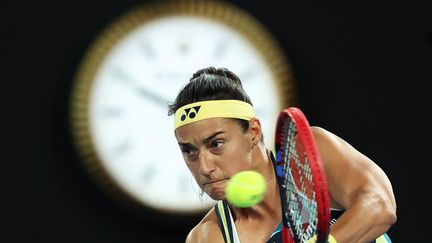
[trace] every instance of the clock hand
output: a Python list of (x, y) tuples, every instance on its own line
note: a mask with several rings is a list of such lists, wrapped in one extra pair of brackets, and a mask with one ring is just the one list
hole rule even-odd
[(117, 80), (121, 80), (127, 83), (134, 91), (138, 92), (141, 96), (149, 99), (155, 103), (155, 104), (166, 107), (169, 100), (165, 98), (148, 88), (141, 85), (138, 85), (138, 82), (134, 79), (132, 78), (122, 70), (120, 69), (114, 69), (114, 74), (117, 78)]

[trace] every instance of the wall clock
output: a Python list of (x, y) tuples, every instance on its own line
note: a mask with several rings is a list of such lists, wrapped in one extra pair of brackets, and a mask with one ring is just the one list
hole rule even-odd
[(280, 109), (295, 103), (294, 82), (289, 64), (277, 42), (259, 21), (239, 7), (223, 1), (159, 1), (137, 6), (108, 25), (96, 38), (86, 52), (77, 70), (71, 95), (71, 129), (76, 149), (88, 172), (105, 191), (126, 203), (155, 213), (185, 216), (201, 214), (214, 203), (210, 198), (199, 196), (199, 189), (184, 163), (173, 132), (173, 117), (167, 115), (167, 103), (173, 100), (180, 89), (198, 69), (209, 66), (225, 67), (238, 74), (255, 105), (256, 111), (264, 126), (265, 143), (272, 149), (275, 122)]

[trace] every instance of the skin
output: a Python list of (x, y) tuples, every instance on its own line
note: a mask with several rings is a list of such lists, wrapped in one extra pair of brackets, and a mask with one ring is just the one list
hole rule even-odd
[[(260, 141), (262, 134), (261, 125), (259, 119), (251, 119), (249, 129), (245, 132), (233, 119), (219, 118), (211, 118), (188, 124), (175, 130), (175, 134), (187, 166), (202, 190), (215, 200), (225, 199), (225, 186), (232, 175), (243, 170), (254, 170), (262, 174), (268, 180), (268, 189), (263, 200), (252, 208), (241, 209), (230, 206), (241, 242), (266, 242), (281, 220), (281, 213), (279, 193), (272, 163), (266, 152), (265, 146)], [(374, 240), (388, 230), (396, 220), (396, 205), (391, 185), (386, 175), (375, 163), (337, 136), (319, 127), (312, 127), (312, 132), (316, 141), (325, 170), (330, 198), (331, 207), (345, 209), (346, 211), (331, 228), (331, 233), (338, 242), (365, 242)], [(188, 234), (186, 242), (202, 243), (224, 242), (213, 207), (201, 221)]]

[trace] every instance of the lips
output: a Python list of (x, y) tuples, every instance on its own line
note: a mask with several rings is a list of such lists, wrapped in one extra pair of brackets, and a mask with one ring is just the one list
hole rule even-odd
[(222, 183), (227, 179), (224, 178), (222, 179), (212, 180), (207, 182), (202, 185), (206, 186), (216, 186)]
[(209, 181), (203, 184), (203, 189), (212, 199), (216, 200), (220, 200), (224, 198), (225, 192), (225, 187), (227, 179), (223, 178), (225, 179), (221, 179), (213, 180)]

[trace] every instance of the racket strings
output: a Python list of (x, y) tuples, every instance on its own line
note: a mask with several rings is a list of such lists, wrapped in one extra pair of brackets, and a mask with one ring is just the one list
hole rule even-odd
[[(298, 123), (298, 129), (302, 130), (303, 135), (303, 142), (309, 149), (308, 153), (312, 161), (316, 163), (307, 163), (311, 166), (317, 167), (315, 168), (310, 167), (314, 170), (313, 179), (317, 184), (314, 184), (314, 187), (327, 188), (325, 174), (322, 172), (323, 168), (319, 169), (320, 165), (319, 157), (313, 137), (310, 130), (306, 119), (302, 119), (304, 120)], [(315, 189), (316, 194), (314, 200), (316, 204), (317, 209), (317, 218), (316, 223), (317, 233), (317, 242), (327, 242), (327, 235), (329, 234), (330, 216), (328, 193), (326, 190), (321, 190)]]
[(297, 143), (297, 126), (291, 121), (287, 121), (284, 126), (284, 136), (283, 141), (287, 141), (283, 145), (283, 157), (286, 162), (284, 165), (284, 177), (286, 181), (285, 185), (286, 195), (286, 202), (290, 211), (285, 212), (285, 216), (295, 236), (301, 236), (303, 242), (308, 239), (313, 235), (316, 230), (318, 222), (317, 217), (318, 212), (315, 194), (313, 187), (312, 173), (309, 164), (308, 158), (304, 149), (301, 145), (301, 142)]

